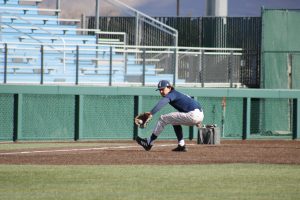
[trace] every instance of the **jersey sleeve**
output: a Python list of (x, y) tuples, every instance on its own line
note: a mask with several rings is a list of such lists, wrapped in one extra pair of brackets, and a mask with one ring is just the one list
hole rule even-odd
[(153, 116), (156, 112), (157, 112), (163, 107), (170, 102), (170, 99), (167, 97), (165, 97), (161, 99), (154, 107), (151, 111), (150, 111)]

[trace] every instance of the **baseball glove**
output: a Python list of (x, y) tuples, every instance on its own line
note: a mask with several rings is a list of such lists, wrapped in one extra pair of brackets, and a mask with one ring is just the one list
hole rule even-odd
[(145, 113), (142, 113), (136, 116), (134, 119), (135, 124), (140, 128), (146, 128), (149, 122), (151, 121), (152, 117), (151, 113), (147, 112), (143, 112)]

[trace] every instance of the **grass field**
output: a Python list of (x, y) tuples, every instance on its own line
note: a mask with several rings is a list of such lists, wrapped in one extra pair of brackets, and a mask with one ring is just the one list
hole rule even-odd
[(72, 166), (26, 165), (0, 165), (0, 192), (1, 200), (32, 200), (36, 199), (43, 200), (58, 200), (69, 199), (67, 200), (118, 199), (128, 200), (137, 199), (157, 199), (168, 200), (166, 199), (179, 200), (199, 199), (212, 200), (216, 199), (229, 200), (235, 199), (276, 200), (295, 200), (300, 198), (300, 165), (294, 165), (235, 164), (218, 164), (216, 165), (132, 165), (126, 165)]

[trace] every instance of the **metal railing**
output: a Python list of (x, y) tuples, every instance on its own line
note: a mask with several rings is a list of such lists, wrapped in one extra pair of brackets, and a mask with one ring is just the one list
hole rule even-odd
[[(64, 44), (32, 43), (21, 42), (11, 43), (2, 43), (0, 47), (6, 60), (0, 68), (2, 75), (0, 81), (5, 83), (27, 82), (41, 84), (38, 78), (29, 79), (32, 77), (43, 76), (43, 84), (85, 84), (120, 85), (138, 85), (142, 86), (155, 85), (161, 79), (166, 79), (178, 86), (209, 87), (243, 87), (240, 81), (242, 58), (245, 52), (241, 49), (227, 48), (200, 48), (164, 46), (142, 46), (107, 44), (83, 44), (81, 45), (68, 43)], [(15, 63), (10, 59), (12, 55), (17, 56), (16, 52), (21, 52), (21, 57), (28, 56), (28, 60), (32, 54), (38, 57), (35, 62), (25, 63)], [(65, 50), (65, 56), (53, 53), (61, 50)], [(175, 58), (178, 58), (179, 64), (177, 68)], [(23, 73), (29, 78), (25, 81)], [(64, 68), (63, 60), (65, 60), (66, 68)], [(40, 67), (37, 74), (35, 70)], [(49, 48), (50, 45), (56, 48)], [(43, 53), (40, 52), (43, 46)]]
[[(242, 48), (245, 52), (242, 62), (242, 83), (252, 88), (256, 88), (260, 87), (260, 52), (261, 30), (261, 17), (227, 17), (224, 25), (224, 17), (156, 17), (154, 18), (178, 30), (178, 46), (199, 47), (237, 48)], [(128, 37), (128, 44), (135, 45), (135, 40), (133, 29), (135, 21), (135, 17), (121, 16), (101, 16), (99, 26), (100, 30), (113, 31), (122, 31), (127, 33)], [(157, 33), (154, 28), (145, 25), (143, 31), (154, 37), (143, 37), (142, 45), (159, 46), (157, 45), (170, 40), (166, 35)], [(94, 27), (95, 18), (91, 16), (86, 19), (88, 23), (88, 27)], [(170, 45), (162, 45), (165, 46), (172, 46)]]
[[(98, 38), (102, 35), (117, 36), (119, 41), (115, 44), (122, 44), (127, 45), (127, 40), (126, 33), (120, 32), (114, 32), (102, 31), (98, 29), (89, 29), (73, 27), (46, 27), (42, 25), (35, 24), (26, 18), (16, 14), (1, 12), (0, 15), (0, 22), (1, 30), (6, 28), (10, 28), (14, 30), (20, 35), (18, 37), (20, 41), (27, 38), (36, 42), (23, 43), (25, 44), (34, 45), (43, 45), (44, 47), (48, 46), (54, 50), (56, 50), (63, 55), (62, 59), (64, 67), (62, 68), (66, 71), (65, 59), (66, 55), (66, 43), (72, 46), (75, 44), (70, 44), (67, 40), (74, 40), (78, 35), (82, 35), (86, 33), (90, 33), (92, 32), (95, 36), (94, 41), (96, 44), (110, 44), (114, 42), (107, 40), (102, 41), (102, 40)], [(8, 23), (4, 22), (3, 17), (7, 14), (16, 19), (26, 22), (26, 26), (14, 25), (12, 21), (12, 23)], [(48, 43), (43, 40), (45, 38), (50, 38), (52, 41), (57, 40), (62, 40), (63, 48), (59, 47), (61, 48), (57, 49), (54, 43)], [(59, 31), (60, 29), (64, 34), (68, 31), (74, 31), (78, 34), (71, 38), (71, 36), (65, 36), (66, 38), (62, 37), (62, 35), (56, 33), (55, 31)], [(41, 31), (48, 36), (35, 36), (34, 34), (30, 34), (25, 31), (23, 31), (29, 29), (33, 32), (36, 31)], [(0, 42), (2, 39), (6, 34), (0, 32)], [(11, 43), (16, 45), (19, 43)], [(88, 36), (91, 37), (93, 36)]]
[[(112, 10), (113, 9), (117, 9), (117, 8), (124, 12), (130, 16), (135, 17), (134, 31), (135, 35), (135, 44), (133, 45), (139, 45), (160, 46), (178, 46), (178, 31), (175, 29), (163, 23), (158, 20), (143, 13), (135, 9), (120, 1), (116, 0), (105, 0), (105, 2), (113, 6)], [(147, 25), (153, 27), (157, 32), (161, 32), (166, 34), (170, 36), (171, 38), (172, 43), (152, 44), (143, 44), (142, 40), (143, 40), (144, 37), (149, 37), (149, 34), (143, 32), (144, 28), (142, 27), (147, 26)]]

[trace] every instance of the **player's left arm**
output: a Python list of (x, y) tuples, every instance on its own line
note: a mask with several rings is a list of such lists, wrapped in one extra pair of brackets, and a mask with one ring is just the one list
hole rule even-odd
[(167, 97), (163, 97), (154, 107), (150, 112), (153, 116), (155, 113), (156, 113), (163, 107), (170, 102), (170, 99)]

